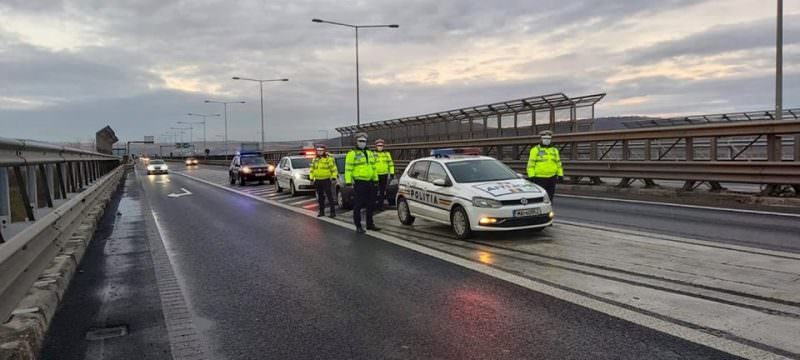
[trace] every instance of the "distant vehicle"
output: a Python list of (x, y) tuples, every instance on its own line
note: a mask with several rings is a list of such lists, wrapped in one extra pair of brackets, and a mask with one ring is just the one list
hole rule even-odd
[[(353, 193), (353, 187), (351, 183), (350, 187), (346, 185), (344, 176), (345, 168), (345, 162), (346, 154), (334, 154), (333, 157), (334, 157), (339, 174), (338, 174), (336, 187), (334, 195), (336, 199), (338, 207), (345, 210), (352, 209), (354, 200)], [(390, 206), (394, 206), (396, 195), (398, 191), (398, 178), (395, 176), (387, 186), (387, 200)]]
[(416, 217), (449, 225), (458, 238), (464, 239), (470, 237), (474, 231), (503, 231), (529, 229), (538, 232), (551, 225), (554, 217), (550, 199), (542, 188), (524, 179), (500, 161), (490, 157), (441, 154), (416, 160), (409, 164), (401, 177), (397, 200), (398, 217), (403, 224), (412, 225)]
[(258, 181), (259, 184), (263, 184), (267, 180), (274, 184), (274, 166), (267, 164), (260, 152), (251, 153), (243, 152), (235, 155), (229, 166), (229, 181), (231, 185), (238, 183), (243, 186), (249, 181)]
[(199, 163), (197, 159), (193, 157), (189, 157), (185, 159), (185, 165), (188, 166), (195, 166)]
[(302, 192), (308, 192), (316, 190), (310, 180), (309, 175), (311, 159), (305, 156), (288, 156), (281, 159), (275, 170), (276, 188), (277, 192), (281, 192), (284, 189), (289, 189), (293, 197)]
[(148, 175), (157, 174), (168, 174), (168, 167), (164, 161), (159, 159), (154, 159), (149, 161), (146, 167)]

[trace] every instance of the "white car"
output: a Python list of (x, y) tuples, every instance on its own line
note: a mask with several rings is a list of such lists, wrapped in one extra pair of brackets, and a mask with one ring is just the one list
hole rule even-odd
[(311, 159), (304, 156), (288, 156), (281, 159), (275, 169), (276, 187), (277, 192), (281, 192), (284, 189), (289, 189), (293, 197), (303, 192), (309, 192), (315, 190), (309, 177)]
[(416, 217), (444, 224), (450, 225), (458, 238), (464, 239), (470, 237), (474, 231), (503, 231), (529, 229), (538, 232), (551, 225), (554, 217), (551, 202), (544, 189), (524, 179), (503, 163), (491, 157), (453, 155), (455, 156), (434, 156), (415, 160), (408, 165), (400, 179), (397, 200), (398, 217), (403, 224), (412, 225)]

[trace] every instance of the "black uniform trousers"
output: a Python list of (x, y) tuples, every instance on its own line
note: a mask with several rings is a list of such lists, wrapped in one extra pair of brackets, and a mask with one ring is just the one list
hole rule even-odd
[(382, 175), (378, 175), (377, 192), (377, 199), (376, 208), (378, 211), (382, 211), (385, 203), (387, 199), (387, 191), (388, 179), (389, 175), (387, 173)]
[(319, 213), (324, 214), (326, 202), (326, 197), (330, 204), (330, 215), (335, 215), (335, 206), (336, 204), (333, 198), (332, 189), (332, 184), (331, 179), (323, 179), (321, 180), (315, 180), (314, 183), (316, 187), (316, 191), (319, 207)]
[(375, 198), (376, 192), (374, 183), (371, 181), (354, 180), (354, 196), (353, 219), (357, 228), (361, 228), (361, 210), (366, 208), (366, 226), (369, 228), (374, 226), (373, 217), (375, 202)]
[(554, 198), (558, 177), (556, 176), (547, 178), (541, 177), (537, 177), (529, 178), (529, 180), (540, 186), (545, 189), (550, 199), (551, 203), (554, 203)]

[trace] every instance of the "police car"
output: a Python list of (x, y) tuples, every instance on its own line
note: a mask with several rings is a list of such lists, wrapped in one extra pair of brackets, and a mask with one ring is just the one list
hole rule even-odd
[(309, 177), (310, 167), (313, 156), (309, 157), (308, 154), (299, 156), (287, 156), (282, 158), (275, 169), (276, 187), (276, 192), (282, 192), (283, 189), (289, 189), (291, 195), (296, 196), (303, 192), (313, 192), (315, 188)]
[(527, 229), (534, 231), (540, 231), (551, 224), (554, 217), (550, 200), (542, 188), (524, 179), (503, 163), (493, 158), (475, 155), (466, 155), (471, 152), (457, 149), (432, 150), (432, 156), (412, 161), (406, 168), (400, 179), (397, 200), (398, 217), (403, 225), (412, 225), (417, 217), (432, 221), (450, 225), (457, 237), (463, 239), (468, 238), (476, 231), (503, 231)]

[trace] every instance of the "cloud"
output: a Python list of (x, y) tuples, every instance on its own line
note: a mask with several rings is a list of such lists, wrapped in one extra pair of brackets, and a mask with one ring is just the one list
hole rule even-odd
[[(688, 35), (674, 40), (659, 42), (642, 49), (632, 49), (628, 62), (630, 64), (639, 65), (682, 56), (691, 56), (695, 57), (742, 51), (747, 51), (762, 48), (774, 48), (776, 43), (775, 33), (776, 29), (775, 18), (770, 18), (746, 22), (714, 26), (705, 31)], [(800, 14), (784, 16), (784, 46), (800, 43)]]
[[(731, 108), (765, 108), (770, 106), (773, 25), (759, 0), (662, 0), (616, 1), (509, 0), (500, 3), (481, 1), (379, 0), (371, 1), (299, 0), (295, 1), (245, 0), (234, 3), (214, 0), (149, 0), (124, 2), (95, 0), (3, 0), (0, 5), (4, 20), (0, 25), (0, 127), (15, 131), (4, 135), (55, 141), (91, 133), (109, 123), (123, 139), (162, 134), (189, 112), (221, 112), (221, 108), (202, 103), (207, 98), (248, 101), (244, 105), (230, 107), (229, 130), (231, 139), (254, 140), (260, 131), (258, 84), (231, 80), (232, 75), (262, 78), (289, 77), (290, 82), (264, 84), (267, 139), (282, 140), (320, 136), (319, 130), (355, 123), (354, 30), (310, 21), (314, 18), (365, 24), (399, 23), (400, 29), (365, 29), (359, 33), (362, 121), (374, 121), (554, 92), (576, 95), (608, 91), (609, 95), (598, 107), (598, 114), (658, 114), (680, 112), (714, 112)], [(786, 22), (787, 103), (799, 100), (792, 97), (798, 83), (796, 64), (799, 57), (797, 18), (789, 3)], [(209, 137), (223, 133), (221, 120), (209, 124)]]

